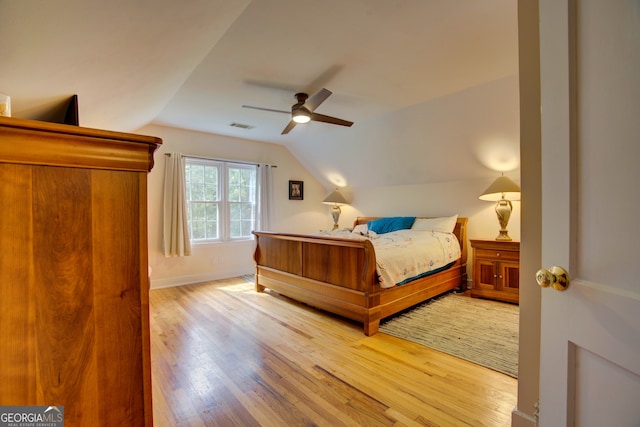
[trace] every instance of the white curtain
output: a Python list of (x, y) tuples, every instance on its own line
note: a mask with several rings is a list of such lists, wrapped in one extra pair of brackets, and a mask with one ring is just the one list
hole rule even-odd
[(271, 229), (271, 222), (273, 203), (273, 170), (274, 166), (266, 164), (260, 164), (259, 198), (258, 207), (259, 212), (257, 230), (268, 231)]
[(162, 246), (165, 257), (183, 256), (187, 256), (191, 255), (191, 248), (186, 211), (185, 168), (185, 161), (183, 156), (179, 153), (169, 153), (166, 159), (164, 183), (163, 224), (163, 235)]

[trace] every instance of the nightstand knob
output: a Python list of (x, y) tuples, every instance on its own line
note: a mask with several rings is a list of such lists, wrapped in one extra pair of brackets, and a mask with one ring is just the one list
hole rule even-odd
[(496, 254), (496, 257), (500, 257), (501, 255), (498, 251)]
[(569, 284), (569, 277), (567, 272), (561, 267), (556, 266), (552, 266), (549, 270), (543, 269), (538, 270), (536, 274), (536, 280), (540, 287), (546, 288), (551, 285), (554, 290), (565, 291)]

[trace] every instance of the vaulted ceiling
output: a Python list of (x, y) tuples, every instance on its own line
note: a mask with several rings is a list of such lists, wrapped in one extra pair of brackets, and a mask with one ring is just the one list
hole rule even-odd
[[(470, 140), (479, 139), (469, 150), (466, 168), (472, 176), (488, 170), (479, 153), (486, 144), (502, 144), (511, 157), (517, 150), (517, 99), (517, 38), (516, 3), (512, 0), (239, 0), (109, 0), (68, 0), (32, 1), (0, 0), (0, 92), (11, 95), (13, 116), (45, 119), (48, 111), (73, 94), (79, 95), (80, 125), (131, 132), (151, 123), (284, 145), (315, 174), (343, 185), (384, 185), (407, 184), (452, 179), (439, 168), (443, 158), (455, 158)], [(334, 92), (316, 111), (356, 122), (351, 128), (313, 122), (295, 127), (287, 136), (280, 133), (290, 118), (286, 114), (242, 108), (243, 104), (289, 111), (297, 91), (311, 94), (324, 87)], [(459, 123), (442, 128), (443, 113), (454, 114), (460, 109)], [(477, 121), (482, 131), (459, 132), (467, 125)], [(392, 170), (373, 174), (382, 158)], [(495, 118), (489, 113), (494, 104), (501, 105)], [(232, 127), (233, 122), (249, 128)]]

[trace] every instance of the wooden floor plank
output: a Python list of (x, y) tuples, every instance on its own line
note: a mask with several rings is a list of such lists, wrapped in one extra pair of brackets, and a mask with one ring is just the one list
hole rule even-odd
[(221, 281), (152, 291), (150, 296), (151, 318), (154, 418), (156, 426), (296, 426), (300, 425), (335, 426), (508, 426), (516, 399), (517, 380), (494, 371), (422, 346), (380, 333), (370, 337), (365, 336), (360, 325), (270, 292), (256, 293), (252, 283), (243, 277)]

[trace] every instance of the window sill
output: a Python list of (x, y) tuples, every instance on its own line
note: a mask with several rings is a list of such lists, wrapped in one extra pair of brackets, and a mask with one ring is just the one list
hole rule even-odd
[(218, 240), (196, 241), (191, 241), (191, 246), (206, 246), (210, 245), (229, 244), (239, 244), (256, 241), (253, 237), (251, 238), (242, 239), (226, 240)]

